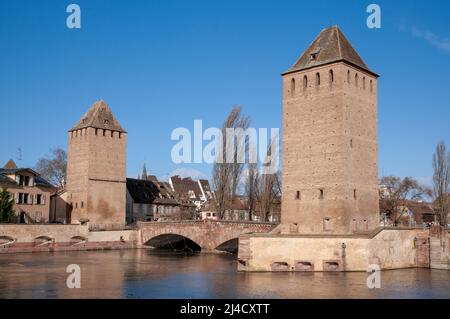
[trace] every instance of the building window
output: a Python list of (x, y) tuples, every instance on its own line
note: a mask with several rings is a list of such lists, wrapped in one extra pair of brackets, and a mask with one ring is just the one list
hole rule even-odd
[(30, 177), (30, 176), (19, 175), (19, 185), (22, 186), (32, 186), (31, 181), (32, 181)]
[(36, 204), (40, 205), (44, 204), (42, 202), (42, 196), (41, 194), (37, 194), (36, 197)]
[(329, 217), (323, 219), (323, 230), (326, 231), (330, 231), (332, 230), (331, 223), (331, 218), (327, 218)]
[(331, 89), (333, 82), (334, 84), (334, 75), (333, 70), (330, 70), (329, 73), (329, 83)]
[(348, 70), (347, 75), (347, 80), (348, 84), (350, 84), (350, 80), (351, 82), (350, 77), (350, 70)]
[(121, 138), (121, 134), (123, 133), (119, 132), (118, 134), (119, 140)]
[(319, 198), (319, 199), (323, 199), (324, 197), (324, 190), (322, 189), (318, 190), (320, 191)]
[(318, 73), (316, 73), (316, 86), (320, 86), (320, 74)]
[(82, 200), (80, 206), (82, 208), (84, 208), (84, 202)]
[(308, 80), (306, 74), (303, 78), (303, 87), (305, 91), (306, 91), (308, 84)]
[(371, 94), (373, 90), (373, 84), (371, 79), (370, 81), (370, 90)]
[(365, 82), (366, 80), (364, 76), (363, 79), (363, 89), (364, 91), (366, 87)]
[(296, 191), (296, 195), (295, 198), (296, 200), (300, 200), (301, 199), (301, 195), (300, 191)]
[(77, 201), (75, 204), (75, 208), (78, 208)]
[(353, 148), (353, 139), (350, 139), (350, 147)]
[(355, 87), (358, 87), (358, 74), (355, 74)]
[(98, 133), (98, 129), (96, 128), (95, 128), (95, 133), (96, 137)]
[(357, 191), (355, 188), (353, 191), (353, 196), (356, 201), (357, 198)]
[(294, 96), (295, 90), (295, 80), (293, 77), (291, 80), (291, 96)]
[(106, 136), (106, 130), (103, 130), (103, 136)]
[(114, 136), (114, 132), (112, 130), (111, 132), (111, 138), (115, 137)]

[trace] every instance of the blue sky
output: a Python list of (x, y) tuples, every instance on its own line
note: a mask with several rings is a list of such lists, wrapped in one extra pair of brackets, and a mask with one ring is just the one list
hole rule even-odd
[[(32, 166), (53, 147), (67, 148), (67, 131), (97, 99), (103, 99), (109, 104), (118, 120), (128, 130), (127, 171), (129, 176), (136, 176), (145, 161), (150, 173), (163, 177), (177, 169), (194, 169), (209, 177), (212, 168), (206, 164), (174, 164), (171, 160), (171, 149), (176, 142), (170, 140), (171, 131), (177, 127), (193, 128), (194, 119), (202, 119), (204, 127), (219, 126), (233, 105), (241, 105), (246, 113), (252, 117), (254, 127), (281, 127), (281, 73), (289, 68), (324, 27), (338, 24), (369, 67), (381, 75), (379, 82), (379, 173), (418, 177), (422, 181), (429, 181), (432, 174), (431, 157), (437, 142), (442, 139), (450, 146), (450, 32), (448, 28), (450, 1), (374, 1), (381, 6), (382, 29), (368, 29), (366, 8), (370, 1), (218, 1), (108, 1), (94, 0), (14, 1), (0, 0), (0, 97), (1, 135), (0, 163), (6, 162), (9, 158), (18, 159), (18, 148), (22, 149), (21, 166)], [(66, 6), (75, 2), (81, 6), (81, 30), (71, 30), (66, 27)]]

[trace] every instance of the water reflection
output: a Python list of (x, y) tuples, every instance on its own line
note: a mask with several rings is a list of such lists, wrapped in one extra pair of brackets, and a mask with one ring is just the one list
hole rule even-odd
[[(450, 298), (450, 272), (442, 270), (410, 269), (386, 271), (382, 272), (381, 289), (368, 289), (366, 285), (367, 274), (359, 272), (345, 273), (237, 273), (235, 256), (226, 254), (194, 254), (147, 250), (82, 252), (0, 255), (0, 298)], [(81, 268), (81, 289), (67, 289), (66, 284), (67, 274), (66, 267), (70, 264), (78, 264)]]

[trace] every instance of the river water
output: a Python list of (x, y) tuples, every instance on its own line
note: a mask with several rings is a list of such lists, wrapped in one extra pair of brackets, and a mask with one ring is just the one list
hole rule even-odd
[[(190, 254), (144, 249), (135, 250), (97, 251), (87, 251), (47, 254), (49, 253), (5, 254), (0, 256), (0, 298), (418, 298), (450, 298), (450, 272), (444, 270), (410, 269), (385, 271), (381, 272), (381, 289), (368, 289), (366, 283), (368, 274), (363, 272), (341, 273), (240, 273), (236, 271), (236, 256), (227, 254)], [(69, 275), (65, 269), (70, 264), (79, 264), (81, 271), (81, 289), (67, 289), (66, 280)]]

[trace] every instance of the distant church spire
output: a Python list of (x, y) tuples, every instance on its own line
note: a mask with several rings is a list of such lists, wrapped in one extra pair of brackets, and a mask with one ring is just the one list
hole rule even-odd
[(142, 172), (141, 179), (146, 180), (147, 180), (147, 176), (148, 178), (147, 173), (146, 165), (144, 162), (143, 170)]

